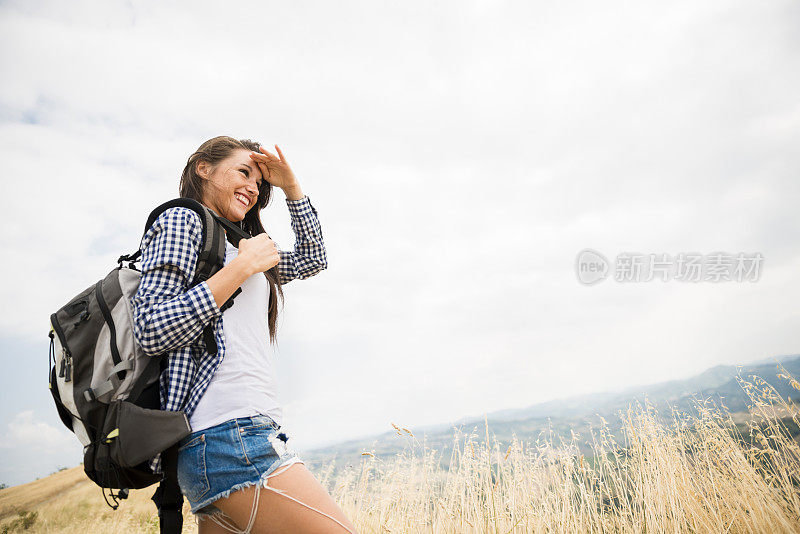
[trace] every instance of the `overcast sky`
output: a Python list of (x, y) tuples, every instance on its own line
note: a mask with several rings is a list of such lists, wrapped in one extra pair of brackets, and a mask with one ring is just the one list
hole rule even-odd
[[(0, 1), (0, 178), (2, 185), (0, 352), (0, 483), (17, 484), (81, 461), (79, 442), (60, 423), (47, 391), (48, 315), (113, 268), (118, 255), (136, 250), (150, 209), (177, 195), (179, 176), (189, 154), (210, 137), (223, 134), (280, 146), (320, 216), (330, 267), (312, 279), (288, 283), (276, 348), (287, 429), (299, 450), (389, 430), (392, 422), (411, 428), (562, 397), (690, 376), (712, 366), (798, 353), (800, 226), (796, 215), (800, 190), (800, 4), (788, 1), (569, 2), (64, 2)], [(577, 281), (575, 257), (587, 247), (613, 260), (619, 253), (761, 253), (764, 259), (757, 282), (617, 282), (611, 277), (590, 287)], [(262, 218), (281, 249), (294, 245), (284, 195), (279, 190)]]

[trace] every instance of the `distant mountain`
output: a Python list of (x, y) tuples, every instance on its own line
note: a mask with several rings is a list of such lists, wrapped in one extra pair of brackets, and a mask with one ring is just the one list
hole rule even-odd
[[(784, 380), (777, 378), (777, 361), (791, 374), (800, 380), (800, 355), (791, 355), (757, 361), (743, 366), (723, 365), (713, 367), (691, 378), (628, 388), (619, 392), (590, 394), (536, 404), (525, 408), (500, 410), (486, 415), (490, 432), (499, 442), (508, 444), (513, 436), (523, 441), (535, 438), (548, 427), (558, 434), (568, 436), (570, 431), (581, 432), (588, 429), (590, 422), (597, 423), (597, 415), (610, 419), (633, 403), (646, 399), (660, 410), (671, 406), (685, 411), (692, 410), (694, 399), (701, 397), (723, 403), (731, 413), (746, 411), (749, 399), (737, 381), (737, 377), (759, 376), (771, 384), (782, 397), (800, 401), (800, 391), (793, 388)], [(392, 456), (403, 450), (404, 441), (393, 432), (386, 432), (378, 435), (303, 452), (303, 457), (308, 463), (315, 464), (329, 461), (335, 457), (337, 467), (346, 464), (358, 464), (362, 452), (367, 451), (383, 457)], [(442, 452), (442, 457), (447, 458), (447, 451), (452, 447), (454, 427), (469, 430), (477, 426), (482, 436), (485, 423), (483, 417), (463, 417), (451, 423), (413, 429), (419, 442), (425, 437), (425, 445)]]
[[(800, 373), (800, 354), (762, 360), (743, 366), (721, 365), (713, 367), (696, 376), (691, 378), (628, 388), (614, 393), (592, 394), (545, 402), (520, 409), (504, 410), (487, 414), (491, 421), (517, 421), (522, 419), (548, 417), (552, 418), (581, 416), (594, 414), (609, 415), (625, 407), (635, 399), (643, 400), (646, 396), (653, 404), (662, 405), (668, 403), (688, 408), (692, 395), (714, 396), (719, 395), (730, 399), (734, 405), (725, 403), (731, 411), (740, 411), (746, 408), (745, 396), (735, 378), (741, 373), (742, 378), (752, 374), (767, 379), (774, 386), (787, 394), (792, 394), (793, 389), (787, 384), (780, 384), (775, 379), (777, 375), (777, 363), (781, 363), (791, 374)], [(463, 418), (456, 423), (465, 424), (483, 422), (483, 416), (475, 418)]]

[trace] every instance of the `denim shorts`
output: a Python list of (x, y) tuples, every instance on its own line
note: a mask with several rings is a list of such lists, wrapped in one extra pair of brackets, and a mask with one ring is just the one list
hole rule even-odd
[(295, 452), (287, 448), (288, 435), (280, 431), (280, 426), (265, 414), (228, 420), (215, 426), (192, 433), (179, 443), (177, 475), (181, 491), (190, 503), (192, 512), (199, 515), (212, 514), (219, 512), (211, 503), (237, 490), (250, 486), (264, 484), (272, 473), (281, 467), (302, 461)]

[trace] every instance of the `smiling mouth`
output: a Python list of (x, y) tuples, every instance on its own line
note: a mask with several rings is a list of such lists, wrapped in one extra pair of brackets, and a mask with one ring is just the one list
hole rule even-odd
[(233, 196), (246, 207), (250, 206), (249, 205), (249, 201), (245, 196), (238, 193), (237, 193)]

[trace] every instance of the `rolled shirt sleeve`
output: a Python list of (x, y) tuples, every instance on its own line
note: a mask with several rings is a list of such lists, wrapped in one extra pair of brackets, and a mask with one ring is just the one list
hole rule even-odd
[(307, 195), (301, 199), (295, 200), (286, 199), (286, 201), (291, 219), (291, 225), (296, 240), (294, 250), (290, 251), (279, 250), (280, 258), (278, 269), (281, 284), (285, 284), (295, 279), (304, 279), (310, 277), (327, 268), (327, 258), (320, 224), (317, 211)]

